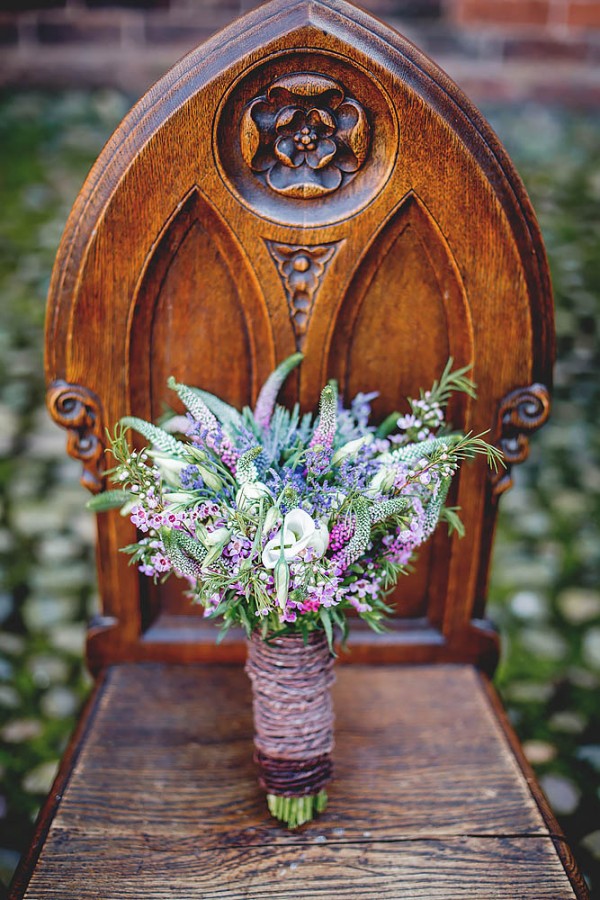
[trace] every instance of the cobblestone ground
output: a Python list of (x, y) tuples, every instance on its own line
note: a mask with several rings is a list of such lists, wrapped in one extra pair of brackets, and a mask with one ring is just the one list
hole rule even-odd
[[(534, 440), (529, 464), (518, 469), (515, 488), (503, 498), (489, 609), (502, 630), (504, 653), (496, 681), (540, 781), (590, 880), (600, 885), (600, 712), (597, 693), (600, 685), (600, 439), (596, 422), (600, 406), (600, 357), (596, 332), (600, 290), (600, 123), (586, 116), (531, 106), (485, 110), (522, 173), (540, 219), (551, 261), (557, 301), (558, 359), (553, 418)], [(95, 607), (93, 523), (84, 506), (86, 495), (78, 483), (80, 466), (64, 457), (65, 437), (47, 418), (43, 405), (43, 315), (49, 273), (64, 222), (89, 165), (130, 104), (120, 93), (98, 92), (28, 93), (0, 98), (0, 267), (0, 625), (0, 882), (7, 881), (31, 833), (38, 807), (49, 787), (90, 682), (81, 664), (84, 622)]]

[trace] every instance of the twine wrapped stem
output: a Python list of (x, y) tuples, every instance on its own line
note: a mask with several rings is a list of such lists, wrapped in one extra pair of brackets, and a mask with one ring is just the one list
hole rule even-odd
[(333, 661), (324, 632), (312, 632), (306, 643), (301, 635), (283, 635), (264, 642), (256, 633), (249, 641), (246, 669), (252, 683), (255, 733), (255, 760), (259, 767), (259, 782), (266, 792), (269, 808), (272, 814), (294, 827), (312, 819), (315, 813), (324, 810), (327, 800), (325, 787), (332, 777), (331, 753), (333, 746), (333, 709), (330, 690), (334, 679)]

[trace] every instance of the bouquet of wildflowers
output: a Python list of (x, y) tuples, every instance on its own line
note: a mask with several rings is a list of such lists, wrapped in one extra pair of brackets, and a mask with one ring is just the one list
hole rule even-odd
[[(272, 813), (294, 828), (325, 807), (324, 785), (332, 775), (328, 763), (333, 718), (327, 714), (327, 696), (302, 682), (302, 693), (311, 695), (312, 715), (320, 703), (328, 736), (313, 742), (309, 761), (301, 760), (303, 747), (281, 745), (277, 710), (290, 709), (306, 744), (305, 710), (293, 700), (299, 679), (307, 679), (312, 671), (308, 651), (319, 646), (325, 654), (312, 675), (328, 684), (334, 631), (346, 639), (350, 611), (380, 631), (390, 610), (385, 598), (441, 518), (453, 529), (462, 529), (456, 510), (445, 505), (451, 480), (463, 459), (483, 453), (494, 467), (502, 457), (481, 437), (451, 432), (443, 413), (453, 390), (473, 395), (474, 387), (463, 368), (452, 372), (452, 360), (430, 390), (409, 401), (409, 414), (392, 414), (377, 427), (369, 423), (370, 403), (377, 394), (359, 394), (345, 408), (333, 380), (322, 389), (317, 416), (275, 404), (278, 393), (289, 372), (302, 361), (302, 354), (294, 354), (278, 366), (261, 389), (254, 409), (237, 410), (210, 393), (168, 380), (188, 412), (186, 416), (171, 415), (160, 427), (132, 416), (121, 419), (110, 444), (117, 465), (111, 472), (117, 487), (93, 499), (89, 505), (98, 512), (118, 505), (137, 527), (140, 539), (125, 549), (143, 574), (162, 580), (173, 574), (187, 579), (191, 600), (203, 607), (205, 616), (221, 620), (223, 632), (237, 624), (251, 637), (248, 670), (254, 684), (257, 758), (268, 773), (262, 778)], [(257, 695), (270, 667), (276, 674), (270, 710), (257, 710)], [(127, 441), (128, 428), (139, 432), (150, 444), (142, 451), (132, 450)], [(272, 656), (278, 647), (298, 664), (286, 682), (286, 665)]]

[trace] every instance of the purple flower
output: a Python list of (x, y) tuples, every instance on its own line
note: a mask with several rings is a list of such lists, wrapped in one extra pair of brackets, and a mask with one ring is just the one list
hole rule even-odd
[(303, 354), (296, 353), (283, 360), (271, 374), (261, 389), (254, 410), (254, 421), (262, 428), (266, 428), (269, 426), (278, 393), (290, 372), (303, 360)]
[(350, 540), (354, 533), (355, 527), (355, 521), (353, 517), (348, 516), (338, 521), (332, 528), (330, 533), (329, 550), (334, 553), (343, 549)]
[(150, 526), (148, 522), (146, 510), (141, 506), (137, 505), (131, 509), (130, 520), (141, 532), (148, 532)]
[(196, 465), (189, 465), (180, 472), (180, 479), (182, 487), (188, 490), (199, 490), (204, 487), (204, 482)]

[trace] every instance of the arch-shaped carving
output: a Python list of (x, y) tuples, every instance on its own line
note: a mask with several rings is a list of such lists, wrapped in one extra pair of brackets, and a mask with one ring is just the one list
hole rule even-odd
[(127, 381), (131, 407), (137, 414), (156, 419), (174, 399), (165, 387), (169, 375), (223, 395), (223, 372), (229, 373), (223, 398), (239, 407), (250, 403), (260, 385), (256, 383), (256, 360), (262, 354), (269, 355), (268, 320), (264, 301), (249, 262), (234, 235), (202, 192), (195, 186), (176, 207), (153, 246), (139, 279), (131, 306), (129, 329), (130, 336)]
[[(433, 381), (451, 356), (457, 366), (472, 365), (474, 361), (473, 329), (471, 315), (458, 267), (446, 240), (429, 211), (415, 193), (411, 192), (400, 204), (369, 243), (343, 297), (334, 321), (330, 343), (328, 369), (336, 375), (347, 397), (353, 396), (360, 390), (370, 390), (373, 384), (380, 392), (378, 403), (382, 413), (395, 407), (408, 395), (418, 395), (419, 388)], [(463, 409), (452, 412), (456, 427), (463, 427), (466, 399), (462, 397)], [(398, 352), (398, 348), (411, 348), (411, 352)]]
[[(374, 412), (382, 417), (392, 409), (404, 410), (406, 396), (418, 396), (419, 389), (430, 384), (439, 376), (450, 356), (457, 367), (474, 364), (474, 343), (471, 313), (458, 267), (447, 242), (429, 211), (412, 191), (400, 204), (372, 239), (350, 280), (333, 325), (329, 353), (328, 370), (337, 377), (345, 395), (350, 399), (359, 391), (380, 390), (380, 396), (374, 403)], [(448, 572), (444, 568), (446, 536), (441, 534), (421, 550), (416, 572), (408, 579), (402, 579), (394, 595), (396, 607), (402, 615), (427, 617), (434, 579), (444, 590)], [(457, 429), (468, 428), (469, 401), (466, 395), (455, 395), (448, 416)]]

